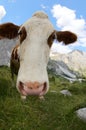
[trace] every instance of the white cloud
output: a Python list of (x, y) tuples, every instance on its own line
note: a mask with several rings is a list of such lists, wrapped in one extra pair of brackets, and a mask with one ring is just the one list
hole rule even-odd
[(0, 5), (0, 21), (6, 14), (6, 12), (4, 7)]
[[(82, 46), (86, 47), (86, 22), (84, 18), (83, 17), (77, 18), (76, 15), (76, 11), (68, 8), (64, 6), (58, 5), (54, 5), (51, 11), (53, 15), (54, 18), (55, 16), (56, 20), (56, 24), (60, 29), (61, 30), (68, 30), (73, 32), (77, 34), (78, 38), (78, 40), (75, 45), (74, 43), (72, 46), (72, 44), (67, 47), (69, 48), (65, 48), (69, 50), (70, 48), (74, 49), (74, 47), (81, 46)], [(62, 48), (58, 50), (62, 50), (63, 46), (60, 47)], [(67, 52), (66, 49), (65, 52)]]
[(41, 5), (42, 9), (46, 9), (46, 6), (42, 4)]
[(42, 4), (40, 5), (43, 10), (45, 10), (49, 8), (50, 7), (43, 5), (45, 4)]

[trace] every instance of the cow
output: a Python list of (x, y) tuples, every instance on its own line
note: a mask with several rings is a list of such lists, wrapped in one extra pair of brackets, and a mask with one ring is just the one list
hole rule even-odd
[(18, 43), (13, 49), (11, 53), (10, 64), (11, 73), (12, 79), (12, 83), (14, 80), (14, 74), (17, 75), (18, 75), (18, 71), (20, 66), (20, 61), (18, 52), (19, 52), (20, 45)]
[[(52, 24), (49, 19), (46, 13), (41, 11), (37, 11), (39, 12), (35, 12), (30, 19), (28, 19), (25, 23), (20, 26), (16, 25), (12, 23), (7, 23), (0, 25), (0, 39), (6, 38), (11, 39), (18, 37), (18, 44), (13, 50), (11, 56), (11, 69), (13, 73), (18, 74), (17, 78), (16, 87), (22, 98), (26, 99), (25, 98), (30, 95), (35, 95), (39, 97), (39, 98), (43, 98), (46, 93), (48, 92), (49, 88), (49, 81), (47, 71), (47, 66), (49, 58), (50, 50), (54, 40), (57, 40), (58, 42), (62, 42), (66, 45), (73, 43), (77, 40), (77, 36), (73, 32), (67, 31), (57, 31)], [(18, 64), (18, 66), (15, 65)]]

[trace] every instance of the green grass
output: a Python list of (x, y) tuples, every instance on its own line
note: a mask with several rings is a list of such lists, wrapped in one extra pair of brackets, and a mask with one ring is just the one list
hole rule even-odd
[[(68, 81), (60, 77), (56, 77), (53, 75), (49, 74), (50, 85), (50, 89), (48, 93), (45, 96), (45, 100), (40, 100), (36, 97), (32, 96), (28, 96), (28, 97), (25, 101), (21, 100), (20, 95), (17, 91), (15, 87), (12, 86), (12, 82), (10, 77), (10, 69), (6, 67), (0, 67), (0, 130), (86, 130), (86, 122), (81, 121), (83, 120), (78, 119), (75, 113), (75, 111), (79, 108), (86, 107), (86, 82), (81, 83), (77, 82), (72, 83), (72, 84)], [(59, 91), (63, 89), (67, 89), (71, 91), (72, 95), (71, 97), (65, 96), (60, 93), (61, 92)], [(15, 76), (15, 80), (16, 82), (16, 78)]]

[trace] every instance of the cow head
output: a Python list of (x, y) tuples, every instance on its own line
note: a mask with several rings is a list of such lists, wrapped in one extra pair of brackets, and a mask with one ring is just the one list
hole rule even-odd
[[(49, 88), (49, 83), (47, 71), (47, 66), (49, 58), (50, 49), (55, 39), (59, 41), (59, 42), (63, 41), (65, 45), (75, 42), (77, 40), (77, 36), (73, 33), (68, 31), (56, 31), (53, 26), (49, 20), (47, 15), (43, 12), (36, 12), (34, 15), (21, 26), (19, 26), (9, 23), (5, 24), (1, 25), (0, 26), (0, 37), (3, 38), (7, 38), (11, 39), (17, 36), (19, 36), (19, 49), (18, 55), (20, 63), (20, 67), (18, 72), (17, 83), (16, 85), (18, 90), (21, 94), (22, 96), (33, 95), (43, 96), (48, 90)], [(2, 33), (2, 31), (4, 32), (6, 33)], [(9, 28), (8, 25), (8, 24), (9, 24)], [(9, 31), (6, 31), (7, 30)]]

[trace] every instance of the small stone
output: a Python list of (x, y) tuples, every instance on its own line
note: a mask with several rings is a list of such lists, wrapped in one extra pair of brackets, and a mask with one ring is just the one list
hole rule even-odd
[(71, 96), (73, 95), (69, 92), (71, 91), (66, 90), (62, 90), (59, 92), (65, 96)]
[(26, 96), (22, 95), (21, 98), (22, 100), (26, 100)]
[(86, 122), (86, 108), (82, 108), (76, 111), (77, 116), (85, 122)]

